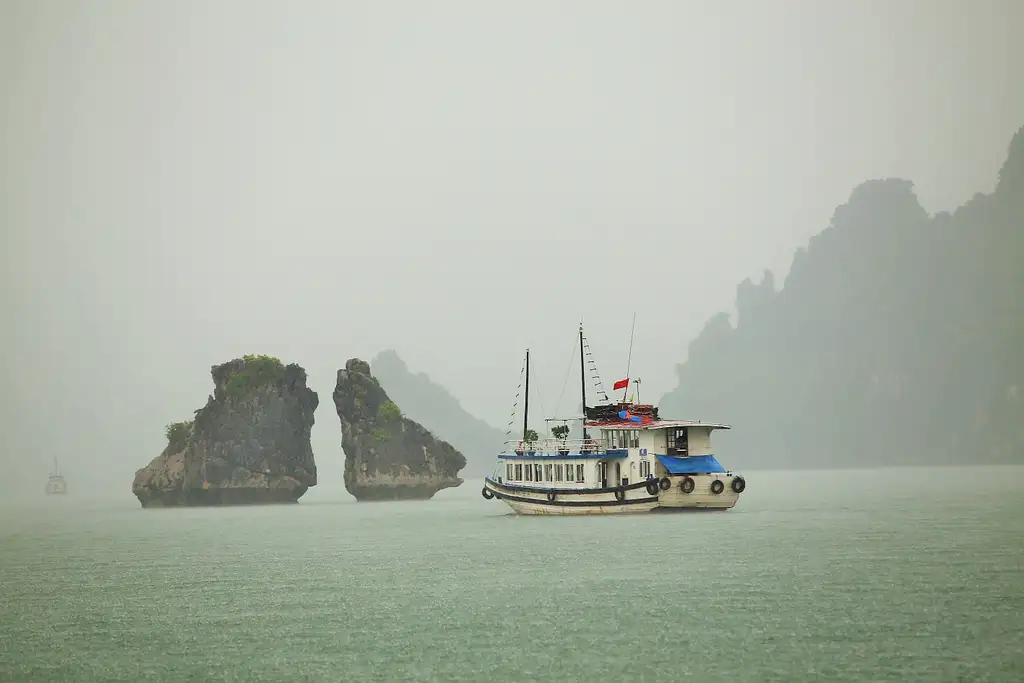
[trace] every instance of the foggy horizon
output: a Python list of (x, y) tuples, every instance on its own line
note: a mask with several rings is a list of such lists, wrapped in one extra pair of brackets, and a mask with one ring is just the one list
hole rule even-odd
[[(541, 403), (556, 403), (581, 316), (606, 387), (624, 376), (632, 316), (637, 320), (630, 375), (643, 378), (643, 400), (655, 403), (678, 384), (674, 369), (711, 316), (734, 309), (737, 284), (771, 270), (782, 288), (795, 250), (827, 227), (833, 213), (864, 180), (906, 177), (929, 213), (950, 210), (994, 188), (1011, 137), (1024, 123), (1024, 57), (1018, 44), (1024, 4), (936, 2), (788, 3), (502, 4), (500, 10), (462, 1), (434, 7), (315, 2), (285, 6), (271, 2), (75, 3), (25, 0), (0, 5), (0, 88), (4, 94), (0, 215), (4, 229), (2, 304), (8, 331), (3, 370), (10, 383), (4, 405), (3, 496), (37, 496), (55, 455), (76, 493), (91, 488), (128, 499), (133, 474), (162, 451), (165, 424), (190, 418), (213, 390), (209, 367), (252, 352), (303, 365), (320, 400), (312, 440), (321, 479), (309, 496), (341, 492), (341, 428), (330, 399), (336, 372), (349, 359), (393, 349), (414, 373), (422, 372), (451, 392), (469, 413), (504, 431), (526, 347), (531, 349)], [(574, 410), (578, 381), (574, 367), (564, 399), (546, 412)], [(731, 415), (685, 416), (730, 423)]]

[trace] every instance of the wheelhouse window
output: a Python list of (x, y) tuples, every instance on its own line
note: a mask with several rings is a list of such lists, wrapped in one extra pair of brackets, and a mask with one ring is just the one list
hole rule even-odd
[(584, 483), (584, 467), (582, 463), (578, 463), (576, 466), (576, 483)]
[(511, 463), (507, 463), (506, 468), (506, 480), (513, 480), (513, 466)]
[(545, 481), (549, 482), (553, 480), (553, 465), (549, 463), (544, 465), (544, 469)]
[(687, 428), (681, 427), (669, 431), (667, 448), (669, 455), (687, 456), (688, 452), (688, 439)]
[(563, 464), (559, 463), (554, 466), (554, 473), (555, 481), (559, 482), (563, 481)]
[(518, 481), (522, 481), (522, 463), (517, 463), (514, 467), (514, 480)]
[(535, 463), (534, 468), (534, 480), (538, 482), (542, 481), (542, 465), (539, 463)]
[(524, 468), (525, 477), (525, 481), (533, 481), (533, 468), (532, 464), (527, 463)]

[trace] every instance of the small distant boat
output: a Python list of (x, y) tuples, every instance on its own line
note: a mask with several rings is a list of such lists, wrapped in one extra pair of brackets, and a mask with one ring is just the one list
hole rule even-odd
[(50, 473), (46, 487), (46, 495), (63, 495), (67, 493), (67, 484), (64, 478), (60, 473), (56, 457), (54, 459), (54, 467), (52, 472)]
[[(613, 402), (604, 394), (599, 406), (586, 406), (586, 389), (582, 389), (583, 416), (549, 420), (564, 424), (551, 430), (555, 438), (542, 439), (528, 427), (529, 385), (529, 354), (527, 350), (523, 438), (498, 456), (498, 467), (492, 476), (485, 479), (482, 495), (487, 499), (497, 498), (522, 515), (582, 515), (690, 509), (727, 510), (735, 505), (747, 485), (743, 477), (724, 469), (711, 450), (711, 434), (714, 430), (729, 429), (729, 425), (690, 420), (660, 419), (656, 406), (624, 401)], [(582, 439), (569, 440), (567, 421), (581, 421)], [(585, 386), (584, 354), (585, 341), (580, 327), (581, 389)], [(628, 387), (629, 378), (616, 383), (612, 391)]]

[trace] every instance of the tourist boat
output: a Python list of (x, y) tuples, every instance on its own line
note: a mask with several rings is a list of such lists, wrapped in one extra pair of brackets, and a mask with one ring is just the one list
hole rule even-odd
[[(551, 431), (555, 436), (542, 439), (529, 429), (529, 350), (526, 355), (526, 386), (524, 406), (523, 438), (507, 445), (492, 476), (485, 478), (482, 494), (485, 499), (500, 499), (519, 514), (598, 514), (679, 510), (725, 510), (733, 507), (746, 486), (745, 478), (724, 469), (712, 453), (711, 436), (715, 430), (729, 429), (729, 425), (689, 420), (662, 419), (654, 405), (623, 401), (611, 402), (605, 394), (601, 405), (588, 407), (586, 401), (584, 349), (588, 348), (580, 326), (582, 416), (571, 418), (553, 418), (545, 421), (563, 423)], [(582, 438), (571, 440), (567, 438), (569, 421), (579, 421)], [(629, 387), (628, 378), (615, 384), (613, 390)]]
[(60, 474), (58, 464), (56, 458), (54, 458), (54, 467), (49, 476), (45, 491), (47, 495), (62, 495), (67, 493), (67, 485), (64, 477)]

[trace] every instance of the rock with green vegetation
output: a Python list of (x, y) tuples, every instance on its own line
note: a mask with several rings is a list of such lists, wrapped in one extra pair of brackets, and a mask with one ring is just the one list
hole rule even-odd
[(136, 473), (132, 490), (144, 507), (224, 505), (296, 502), (316, 481), (316, 467), (310, 443), (310, 435), (318, 400), (317, 394), (306, 386), (306, 371), (296, 364), (284, 365), (274, 357), (250, 355), (211, 368), (215, 389), (204, 407), (196, 411), (194, 420), (168, 425), (166, 431), (168, 442), (163, 452), (147, 466)]
[(412, 372), (394, 350), (386, 350), (378, 354), (370, 363), (372, 373), (392, 399), (402, 406), (403, 413), (450, 443), (468, 458), (464, 476), (485, 476), (493, 470), (495, 458), (508, 438), (505, 433), (468, 412), (446, 388), (424, 373)]
[(347, 490), (359, 501), (413, 499), (429, 499), (439, 490), (460, 485), (463, 480), (456, 475), (466, 464), (466, 458), (447, 442), (438, 439), (420, 424), (405, 417), (370, 372), (369, 364), (359, 359), (350, 359), (337, 375), (337, 382), (333, 397), (342, 428), (342, 446), (345, 452), (344, 482)]

